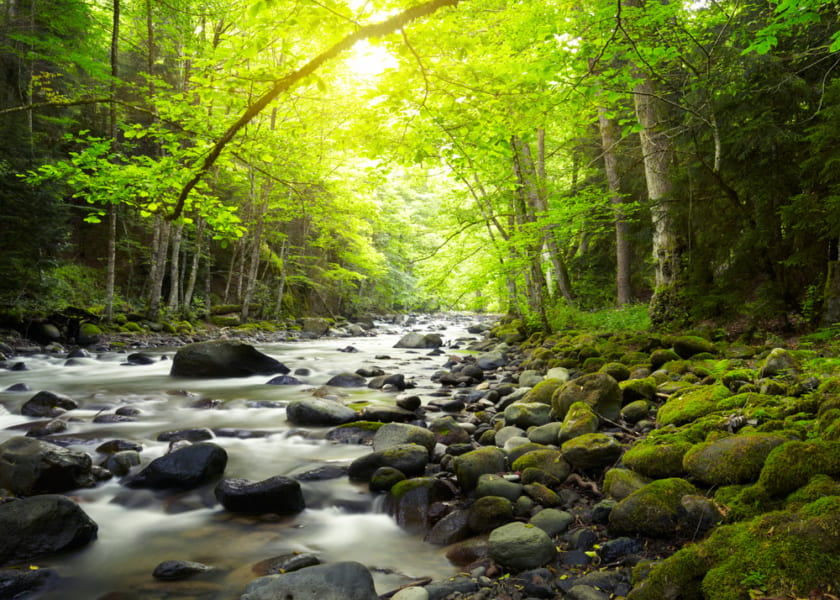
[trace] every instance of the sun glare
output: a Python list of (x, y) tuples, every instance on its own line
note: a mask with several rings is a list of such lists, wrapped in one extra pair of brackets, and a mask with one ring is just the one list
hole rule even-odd
[(396, 58), (385, 48), (381, 46), (372, 44), (366, 40), (362, 40), (355, 44), (353, 48), (349, 51), (345, 60), (345, 64), (350, 72), (355, 75), (362, 78), (368, 78), (377, 76), (386, 70), (396, 68), (398, 64)]

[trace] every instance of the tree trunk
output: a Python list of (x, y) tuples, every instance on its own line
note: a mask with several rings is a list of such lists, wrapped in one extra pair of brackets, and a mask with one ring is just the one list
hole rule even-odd
[(282, 313), (282, 303), (284, 295), (287, 272), (287, 262), (286, 258), (288, 251), (289, 242), (288, 238), (284, 238), (282, 242), (280, 252), (281, 270), (278, 285), (278, 290), (276, 303), (274, 311), (275, 318), (280, 318)]
[[(109, 132), (113, 149), (118, 150), (117, 133), (117, 123), (116, 84), (119, 73), (118, 57), (120, 22), (120, 0), (113, 0), (112, 23), (112, 32), (110, 50), (111, 79), (110, 88), (111, 101), (109, 107)], [(116, 260), (117, 206), (109, 203), (108, 214), (108, 232), (106, 282), (105, 321), (111, 322), (113, 318), (113, 308), (115, 292)]]
[(190, 311), (199, 269), (202, 249), (204, 226), (204, 220), (198, 215), (194, 245), (194, 249), (192, 263), (190, 271), (185, 288), (183, 303), (183, 309), (188, 312)]
[(616, 273), (617, 304), (621, 306), (632, 302), (631, 271), (631, 252), (629, 234), (629, 226), (623, 206), (625, 200), (621, 194), (620, 177), (617, 158), (615, 150), (620, 140), (616, 130), (617, 125), (613, 119), (609, 119), (605, 108), (599, 107), (599, 125), (601, 137), (605, 172), (610, 193), (610, 199), (615, 215)]
[(149, 284), (147, 308), (147, 316), (151, 319), (156, 319), (160, 317), (160, 304), (164, 279), (166, 271), (166, 260), (169, 246), (170, 230), (170, 224), (158, 215), (155, 225), (156, 229), (151, 250), (151, 266), (149, 278)]
[(171, 239), (170, 278), (170, 287), (167, 308), (170, 314), (175, 314), (179, 310), (180, 294), (180, 259), (181, 245), (183, 230), (183, 223), (173, 224), (174, 234)]
[(655, 270), (655, 287), (650, 307), (651, 321), (655, 327), (684, 324), (688, 318), (684, 296), (683, 265), (684, 243), (679, 234), (674, 214), (675, 202), (671, 195), (672, 188), (670, 170), (673, 160), (673, 149), (671, 141), (665, 132), (665, 105), (656, 95), (656, 91), (650, 79), (646, 79), (634, 89), (635, 106), (638, 120), (642, 128), (640, 136), (653, 228), (653, 254)]
[[(250, 257), (246, 277), (245, 290), (243, 294), (240, 320), (243, 324), (248, 321), (250, 305), (255, 291), (261, 254), (263, 223), (263, 218), (268, 208), (270, 189), (269, 184), (265, 184), (261, 189), (261, 204), (254, 216), (255, 224)], [(256, 194), (255, 172), (251, 171), (251, 184), (252, 196)], [(243, 268), (246, 266), (243, 258)]]

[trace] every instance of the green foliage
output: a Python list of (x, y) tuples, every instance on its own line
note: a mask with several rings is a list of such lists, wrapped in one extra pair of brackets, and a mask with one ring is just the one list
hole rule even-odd
[(588, 331), (627, 332), (641, 332), (650, 330), (650, 319), (647, 306), (640, 304), (615, 308), (587, 311), (568, 306), (556, 306), (550, 312), (550, 322), (553, 329), (558, 331), (574, 329), (580, 329)]

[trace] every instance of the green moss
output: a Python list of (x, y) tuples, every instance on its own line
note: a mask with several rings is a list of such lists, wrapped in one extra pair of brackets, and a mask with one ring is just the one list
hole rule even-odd
[(726, 437), (694, 446), (684, 457), (683, 466), (692, 477), (706, 484), (716, 486), (753, 482), (757, 480), (767, 457), (771, 450), (787, 441), (783, 436), (770, 434), (740, 434)]
[(139, 333), (143, 331), (142, 327), (136, 322), (132, 321), (128, 321), (123, 325), (123, 329), (128, 332), (135, 333)]
[(588, 373), (593, 373), (599, 371), (606, 363), (605, 359), (599, 356), (595, 356), (593, 357), (589, 357), (583, 360), (582, 366), (582, 370)]
[(623, 403), (627, 403), (641, 399), (651, 401), (655, 399), (657, 391), (657, 385), (656, 381), (652, 376), (640, 379), (629, 379), (619, 382), (619, 386), (622, 392)]
[(702, 579), (708, 570), (708, 566), (700, 555), (697, 546), (693, 545), (683, 548), (664, 561), (653, 565), (642, 564), (634, 570), (634, 579), (641, 580), (628, 596), (626, 600), (664, 600), (669, 599), (692, 600), (703, 600), (703, 595), (700, 589)]
[(639, 474), (652, 479), (657, 479), (673, 477), (678, 477), (685, 474), (683, 463), (684, 456), (692, 447), (692, 443), (684, 439), (676, 441), (670, 440), (659, 441), (649, 439), (636, 444), (626, 451), (622, 459), (625, 466)]
[(769, 495), (776, 497), (789, 494), (807, 483), (814, 475), (823, 474), (831, 476), (840, 475), (840, 442), (816, 440), (810, 442), (794, 441), (788, 442), (773, 450), (767, 458), (758, 482), (766, 489)]
[(548, 378), (539, 383), (526, 393), (522, 400), (523, 403), (532, 402), (536, 402), (550, 405), (554, 392), (565, 384), (563, 380), (555, 378)]
[(385, 424), (381, 422), (371, 421), (356, 421), (338, 425), (332, 428), (336, 430), (345, 429), (353, 429), (363, 431), (368, 431), (375, 432)]
[(621, 382), (630, 378), (630, 372), (628, 368), (625, 364), (618, 362), (609, 362), (600, 367), (599, 371), (607, 374), (613, 377), (616, 381)]
[(420, 489), (427, 489), (432, 488), (437, 480), (431, 477), (414, 477), (416, 478), (405, 479), (396, 483), (390, 490), (391, 495), (396, 499), (400, 499), (410, 492)]
[(840, 496), (840, 482), (826, 475), (821, 474), (813, 477), (807, 484), (791, 494), (786, 498), (786, 503), (789, 508), (796, 508), (802, 505), (814, 502), (825, 497), (836, 496)]
[(674, 424), (678, 425), (688, 423), (698, 418), (718, 410), (718, 403), (732, 394), (724, 385), (713, 385), (711, 386), (702, 386), (667, 401), (659, 410), (657, 414), (657, 421), (662, 425)]

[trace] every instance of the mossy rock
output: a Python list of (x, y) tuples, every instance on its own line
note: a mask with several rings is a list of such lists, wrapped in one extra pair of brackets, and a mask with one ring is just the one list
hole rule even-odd
[(722, 385), (712, 385), (710, 386), (701, 386), (696, 389), (687, 392), (675, 398), (670, 399), (657, 411), (657, 420), (660, 426), (666, 426), (671, 424), (680, 425), (688, 423), (718, 410), (718, 402), (731, 395), (729, 389)]
[[(755, 392), (743, 392), (729, 396), (718, 401), (717, 409), (726, 411), (746, 410), (761, 407), (771, 407), (778, 406), (782, 400), (779, 397)], [(768, 417), (772, 415), (768, 412)]]
[(529, 469), (534, 469), (545, 473), (555, 480), (561, 483), (566, 480), (571, 472), (571, 467), (567, 461), (563, 458), (562, 454), (559, 450), (552, 448), (544, 448), (529, 452), (521, 456), (512, 463), (511, 467), (514, 471), (523, 472)]
[(788, 496), (785, 501), (787, 508), (797, 508), (801, 506), (818, 500), (824, 497), (833, 496), (840, 496), (840, 481), (837, 480), (827, 475), (820, 474), (812, 477), (806, 485), (800, 488)]
[(783, 436), (771, 434), (743, 434), (730, 436), (725, 438), (697, 445), (687, 452), (683, 460), (684, 469), (693, 478), (703, 483), (714, 486), (722, 486), (754, 482), (758, 479), (767, 456), (776, 447), (788, 440)]
[(621, 456), (623, 449), (620, 443), (611, 435), (604, 433), (590, 433), (578, 436), (562, 444), (561, 451), (564, 459), (575, 468), (586, 471), (608, 467), (616, 463)]
[(610, 362), (603, 365), (598, 371), (609, 375), (618, 382), (622, 382), (630, 378), (630, 370), (626, 365), (620, 362)]
[(708, 569), (706, 561), (701, 557), (697, 545), (691, 545), (683, 548), (664, 561), (653, 565), (644, 562), (634, 569), (634, 580), (642, 579), (632, 590), (626, 600), (705, 600), (701, 588), (702, 580)]
[(832, 496), (820, 499), (797, 510), (774, 511), (747, 522), (721, 527), (700, 545), (699, 552), (710, 567), (703, 579), (702, 589), (706, 600), (739, 600), (750, 597), (750, 590), (760, 588), (766, 597), (809, 597), (811, 590), (836, 590), (840, 585), (840, 497)]
[(582, 363), (581, 367), (584, 372), (589, 373), (593, 373), (599, 371), (606, 363), (605, 359), (599, 356), (595, 357), (590, 357), (585, 359)]
[(820, 436), (823, 440), (832, 441), (840, 441), (840, 408), (834, 408), (820, 415), (818, 420), (817, 427)]
[(649, 418), (651, 413), (651, 405), (649, 401), (645, 400), (635, 400), (624, 406), (621, 410), (621, 418), (629, 423), (634, 424)]
[(549, 508), (558, 506), (562, 504), (562, 500), (559, 495), (543, 483), (535, 481), (524, 485), (523, 492), (537, 504), (543, 507)]
[(619, 382), (619, 386), (622, 392), (622, 398), (623, 404), (627, 404), (636, 400), (642, 399), (652, 401), (656, 398), (657, 388), (657, 382), (652, 376), (639, 379), (629, 379)]
[(630, 469), (622, 468), (612, 468), (605, 473), (603, 485), (604, 494), (608, 497), (618, 501), (622, 500), (634, 492), (643, 487), (651, 482), (651, 480)]
[(474, 532), (479, 534), (487, 533), (500, 526), (512, 521), (514, 517), (514, 505), (510, 500), (504, 497), (496, 496), (482, 496), (473, 503), (468, 510), (468, 515), (467, 520), (469, 528)]
[(649, 362), (652, 368), (656, 370), (664, 368), (666, 364), (681, 360), (680, 359), (679, 355), (671, 349), (657, 349), (652, 352), (649, 358)]
[(218, 327), (235, 327), (240, 324), (240, 320), (239, 316), (221, 315), (213, 315), (209, 318), (212, 324)]
[(457, 457), (454, 462), (454, 470), (459, 483), (464, 491), (468, 493), (474, 490), (481, 474), (495, 474), (507, 471), (507, 457), (502, 449), (494, 447), (484, 447), (466, 453)]
[(806, 484), (814, 475), (822, 474), (834, 477), (840, 476), (840, 442), (816, 440), (811, 442), (790, 441), (776, 448), (769, 454), (759, 477), (759, 483), (770, 496), (776, 497), (787, 495)]
[(576, 402), (570, 406), (568, 411), (562, 423), (557, 442), (561, 443), (584, 434), (595, 433), (598, 429), (600, 420), (587, 403), (583, 402)]
[(701, 354), (707, 353), (713, 355), (717, 354), (717, 349), (714, 343), (700, 336), (678, 336), (673, 339), (673, 348), (676, 354), (681, 358), (686, 359), (694, 357)]
[(550, 405), (552, 397), (556, 390), (562, 387), (566, 383), (562, 379), (552, 378), (548, 378), (539, 383), (527, 392), (521, 401), (527, 403), (538, 402), (544, 404)]
[(669, 478), (654, 481), (630, 494), (615, 506), (609, 515), (609, 528), (611, 533), (622, 535), (640, 535), (661, 538), (673, 536), (679, 532), (687, 532), (690, 524), (685, 522), (685, 511), (682, 501), (683, 497), (698, 495), (697, 489), (686, 480), (679, 478)]
[(592, 373), (570, 381), (556, 391), (552, 398), (552, 415), (557, 419), (563, 419), (571, 406), (576, 402), (584, 402), (589, 405), (596, 414), (603, 419), (614, 421), (619, 418), (622, 401), (622, 393), (615, 379), (605, 373)]
[(691, 442), (683, 439), (675, 440), (671, 439), (659, 440), (650, 437), (642, 442), (634, 444), (630, 449), (626, 451), (622, 459), (624, 465), (642, 476), (653, 479), (680, 477), (686, 474), (683, 464), (684, 456), (693, 446)]
[(84, 346), (98, 343), (103, 333), (102, 329), (96, 324), (88, 322), (85, 322), (80, 325), (77, 340), (79, 344)]
[(136, 322), (132, 321), (128, 321), (123, 325), (122, 329), (127, 332), (134, 333), (139, 333), (143, 332), (143, 328)]
[(738, 390), (744, 383), (753, 383), (756, 379), (756, 372), (747, 368), (739, 368), (727, 371), (720, 377), (720, 382), (734, 392)]
[(789, 351), (783, 348), (774, 348), (765, 359), (759, 373), (759, 377), (774, 377), (789, 374), (794, 374), (799, 372), (799, 363)]

